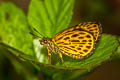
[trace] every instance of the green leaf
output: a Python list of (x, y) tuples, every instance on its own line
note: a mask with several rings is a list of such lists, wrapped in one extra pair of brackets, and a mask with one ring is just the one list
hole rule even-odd
[(119, 60), (120, 58), (120, 37), (117, 36), (117, 40), (119, 41), (119, 45), (117, 49), (115, 50), (117, 51), (113, 53), (115, 54), (112, 58), (112, 60)]
[[(63, 57), (66, 66), (68, 67), (63, 67), (65, 66), (59, 63), (60, 61), (61, 63), (60, 59), (58, 60), (52, 59), (55, 61), (57, 62), (53, 64), (55, 65), (48, 65), (39, 63), (35, 63), (33, 64), (37, 64), (42, 71), (43, 69), (43, 72), (49, 75), (53, 76), (53, 80), (72, 80), (82, 76), (89, 73), (90, 71), (94, 69), (98, 66), (102, 65), (102, 63), (111, 59), (111, 57), (116, 50), (116, 49), (118, 46), (118, 41), (117, 41), (115, 36), (111, 35), (103, 34), (102, 35), (100, 38), (99, 42), (97, 43), (96, 48), (92, 54), (93, 55), (91, 55), (88, 57), (82, 60), (78, 60), (70, 58), (71, 57), (64, 56), (64, 59)], [(59, 56), (57, 54), (55, 58)], [(49, 69), (50, 67), (52, 69)], [(61, 70), (61, 71), (59, 71), (57, 70)], [(66, 70), (64, 71), (62, 71), (62, 70)], [(55, 55), (54, 53), (53, 55)], [(49, 70), (49, 73), (48, 71)]]
[[(66, 72), (59, 72), (55, 74), (54, 73), (54, 78), (58, 80), (67, 80), (65, 79), (71, 80), (84, 75), (88, 73), (92, 70), (96, 68), (98, 66), (102, 65), (103, 62), (110, 60), (111, 57), (115, 51), (118, 46), (118, 41), (117, 41), (115, 36), (103, 34), (100, 39), (99, 43), (96, 45), (96, 49), (95, 50), (92, 54), (92, 55), (87, 58), (80, 61), (81, 60), (76, 60), (76, 61), (74, 60), (65, 62), (66, 65), (73, 68), (73, 69), (76, 68), (81, 69), (77, 71), (70, 72), (64, 71)], [(84, 70), (81, 70), (84, 69), (86, 68), (88, 71)], [(59, 77), (62, 79), (57, 79), (57, 77)], [(68, 75), (68, 77), (65, 76)], [(60, 64), (59, 66), (61, 66)]]
[(31, 0), (31, 2), (29, 8), (28, 17), (28, 21), (31, 27), (34, 28), (45, 37), (49, 37), (50, 38), (54, 36), (55, 36), (55, 34), (64, 29), (68, 27), (68, 25), (70, 22), (72, 16), (72, 12), (73, 8), (74, 0)]
[(0, 6), (0, 41), (16, 49), (18, 49), (18, 50), (30, 55), (32, 56), (36, 55), (34, 53), (33, 45), (33, 41), (32, 37), (29, 33), (29, 29), (27, 23), (27, 19), (25, 15), (22, 10), (18, 8), (13, 4), (9, 2), (7, 3), (1, 3)]
[[(97, 43), (96, 48), (92, 54), (93, 55), (91, 55), (88, 57), (82, 60), (70, 60), (65, 62), (65, 64), (69, 66), (69, 67), (78, 68), (85, 68), (89, 70), (96, 66), (102, 64), (100, 63), (106, 60), (110, 59), (110, 58), (113, 53), (111, 52), (115, 51), (115, 50), (118, 46), (118, 41), (117, 41), (115, 36), (103, 34), (100, 39), (98, 45)], [(61, 66), (60, 64), (59, 66)]]
[[(4, 48), (4, 47), (0, 45), (0, 71), (1, 75), (0, 76), (0, 80), (9, 80), (7, 79), (12, 80), (18, 80), (18, 78), (21, 79), (28, 80), (32, 80), (39, 79), (39, 78), (35, 73), (35, 69), (29, 62), (23, 61), (22, 61), (10, 51), (6, 48)], [(9, 75), (6, 75), (6, 68), (8, 68), (7, 70), (9, 73)], [(9, 68), (8, 67), (9, 65)]]

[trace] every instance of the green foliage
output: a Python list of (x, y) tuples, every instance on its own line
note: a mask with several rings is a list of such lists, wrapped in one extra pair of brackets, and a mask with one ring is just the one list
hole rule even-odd
[(30, 32), (27, 24), (27, 20), (25, 15), (21, 9), (17, 8), (16, 7), (14, 4), (10, 3), (1, 3), (0, 6), (0, 41), (6, 43), (6, 44), (15, 48), (27, 54), (34, 56), (33, 44), (33, 40), (31, 35), (28, 33)]
[[(100, 37), (99, 43), (97, 43), (95, 51), (93, 52), (91, 56), (90, 56), (85, 59), (81, 60), (77, 60), (70, 58), (66, 56), (64, 56), (65, 66), (66, 64), (67, 68), (64, 67), (64, 65), (60, 64), (60, 61), (58, 56), (54, 54), (52, 58), (53, 64), (57, 66), (47, 65), (46, 66), (47, 60), (47, 52), (41, 48), (38, 48), (42, 50), (40, 51), (36, 51), (37, 55), (38, 54), (40, 53), (39, 58), (44, 60), (38, 60), (41, 62), (38, 66), (44, 73), (50, 76), (55, 80), (71, 80), (88, 73), (96, 67), (102, 64), (102, 62), (103, 62), (110, 59), (110, 58), (117, 47), (118, 45), (118, 41), (117, 41), (115, 36), (103, 34), (101, 38)], [(31, 3), (29, 9), (29, 13), (28, 18), (29, 22), (33, 28), (34, 28), (46, 37), (52, 37), (57, 33), (62, 30), (66, 28), (68, 26), (60, 26), (61, 25), (57, 22), (56, 24), (54, 21), (59, 21), (59, 17), (54, 17), (56, 16), (54, 12), (55, 11), (54, 8), (51, 9), (52, 5), (53, 7), (52, 3), (40, 0), (38, 2), (38, 0), (36, 1), (31, 1)], [(69, 71), (56, 71), (58, 70), (71, 70)], [(36, 46), (38, 43), (36, 40), (35, 42)], [(38, 63), (34, 62), (34, 64), (38, 64)], [(64, 18), (63, 20), (62, 18), (63, 22), (60, 23), (62, 23), (64, 22)], [(48, 68), (52, 68), (53, 69), (48, 69)], [(49, 7), (47, 7), (48, 5), (49, 3)], [(73, 72), (69, 72), (72, 70)], [(64, 13), (64, 11), (61, 12)], [(66, 13), (65, 17), (67, 15)], [(68, 18), (69, 20), (71, 19), (69, 18)], [(55, 26), (55, 27), (53, 26), (54, 24)], [(77, 71), (73, 71), (75, 70), (77, 70)], [(52, 26), (50, 25), (53, 24)], [(44, 64), (40, 64), (42, 63), (43, 63)], [(57, 24), (58, 26), (56, 26)], [(41, 47), (40, 45), (39, 47)], [(59, 1), (58, 2), (59, 4)], [(58, 11), (59, 13), (59, 10)]]
[[(24, 60), (24, 62), (29, 63), (33, 63), (32, 66), (33, 68), (37, 68), (37, 71), (41, 70), (44, 74), (43, 75), (51, 76), (50, 79), (57, 80), (71, 80), (76, 79), (79, 77), (81, 77), (90, 72), (98, 66), (99, 66), (104, 62), (111, 59), (111, 57), (115, 51), (119, 44), (115, 36), (106, 34), (102, 34), (99, 41), (96, 45), (96, 48), (92, 54), (88, 57), (82, 60), (79, 60), (73, 59), (67, 56), (63, 55), (63, 58), (65, 62), (66, 67), (62, 65), (58, 55), (57, 54), (52, 55), (52, 65), (48, 65), (47, 55), (47, 51), (44, 47), (40, 45), (39, 40), (35, 39), (34, 41), (32, 37), (29, 33), (30, 31), (28, 26), (26, 17), (24, 13), (21, 10), (11, 3), (4, 3), (0, 4), (0, 51), (4, 53), (8, 53), (8, 54), (4, 54), (9, 57), (10, 61), (16, 66), (16, 70), (20, 71), (22, 73), (23, 70), (24, 74), (24, 75), (28, 73), (25, 70), (28, 68), (21, 66), (27, 64), (23, 64), (19, 63), (19, 61)], [(68, 27), (68, 25), (70, 22), (72, 15), (74, 0), (31, 0), (29, 7), (28, 17), (28, 21), (30, 25), (31, 30), (36, 31), (34, 30), (35, 28), (38, 32), (33, 32), (34, 35), (34, 33), (38, 36), (41, 37), (40, 33), (41, 34), (45, 37), (49, 37), (50, 38), (54, 36), (59, 32)], [(24, 54), (32, 56), (33, 57), (25, 58), (24, 56), (16, 57), (17, 56), (12, 57), (11, 58), (9, 54), (13, 53), (17, 54), (18, 53), (24, 53)], [(5, 47), (5, 51), (3, 50), (3, 46)], [(119, 49), (117, 53), (119, 53), (120, 51)], [(5, 44), (3, 45), (1, 47), (1, 44)], [(12, 50), (12, 53), (10, 51), (8, 50)], [(15, 58), (21, 58), (19, 59), (15, 60), (17, 59)], [(37, 57), (37, 61), (35, 60)], [(27, 75), (27, 77), (31, 77), (29, 76)]]
[[(33, 66), (32, 67), (31, 63), (24, 61), (22, 61), (10, 51), (6, 48), (4, 48), (4, 47), (0, 45), (0, 80), (19, 80), (17, 79), (24, 80), (36, 80), (37, 77), (37, 79), (39, 78), (35, 75), (34, 71), (35, 73), (35, 70)], [(39, 80), (41, 80), (40, 78)]]
[(28, 17), (28, 21), (31, 27), (35, 28), (38, 31), (45, 37), (49, 37), (50, 38), (54, 36), (55, 36), (55, 34), (64, 29), (68, 27), (68, 25), (70, 22), (72, 15), (73, 6), (74, 2), (73, 0), (31, 0), (31, 2), (29, 8)]
[(112, 60), (116, 60), (120, 59), (120, 37), (117, 37), (117, 39), (119, 43), (119, 45), (114, 53), (116, 55), (113, 55)]
[[(44, 68), (40, 65), (37, 65), (41, 68), (42, 67), (42, 70), (47, 74), (52, 75), (54, 80), (73, 80), (74, 79), (81, 76), (81, 77), (85, 74), (87, 74), (92, 71), (95, 67), (102, 65), (103, 62), (110, 60), (112, 56), (114, 51), (115, 51), (118, 46), (118, 41), (117, 41), (115, 36), (111, 35), (103, 34), (100, 39), (96, 46), (96, 48), (94, 52), (93, 52), (91, 56), (87, 57), (87, 58), (82, 60), (78, 60), (70, 58), (69, 58), (66, 56), (64, 56), (64, 60), (67, 67), (67, 68), (63, 65), (59, 63), (59, 60), (57, 60), (56, 66), (44, 65), (45, 66)], [(62, 70), (60, 71), (55, 71), (57, 70)], [(49, 69), (47, 68), (51, 68), (51, 70)], [(61, 71), (64, 70), (66, 71)], [(36, 64), (35, 62), (34, 64)], [(59, 76), (59, 79), (58, 78)]]

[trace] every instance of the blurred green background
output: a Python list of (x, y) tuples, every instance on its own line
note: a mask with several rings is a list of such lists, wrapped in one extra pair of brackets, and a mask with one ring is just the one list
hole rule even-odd
[[(103, 33), (111, 34), (116, 35), (120, 35), (120, 0), (75, 0), (74, 11), (73, 11), (74, 13), (72, 19), (72, 20), (69, 26), (72, 26), (80, 23), (81, 22), (93, 21), (97, 21), (101, 23), (102, 25)], [(113, 61), (106, 64), (104, 64), (101, 66), (96, 70), (91, 73), (91, 74), (84, 77), (79, 80), (112, 80), (120, 80), (120, 76), (119, 78), (120, 72), (120, 60), (116, 60), (118, 61)], [(6, 56), (5, 52), (6, 53), (9, 53), (9, 51), (4, 51), (1, 49), (0, 48), (0, 53), (4, 53), (2, 54), (0, 54), (0, 80), (22, 80), (26, 79), (24, 77), (25, 72), (24, 74), (19, 74), (17, 73), (15, 68), (13, 67), (13, 63), (10, 62), (8, 58), (8, 57), (12, 55)], [(39, 76), (39, 80), (43, 80), (44, 77), (46, 77), (50, 78), (52, 76), (46, 76), (48, 75), (41, 73), (43, 72), (36, 72), (38, 71), (33, 68), (31, 71), (32, 65), (24, 62), (19, 61), (20, 60), (14, 60), (19, 62), (23, 64), (27, 64), (28, 65), (25, 66), (30, 75), (31, 75), (32, 79), (37, 80), (37, 78), (33, 75), (37, 75), (38, 78)], [(13, 3), (24, 11), (27, 16), (29, 2), (31, 1), (27, 0), (0, 0), (1, 3), (5, 1), (9, 1), (13, 2)], [(18, 63), (16, 62), (15, 62), (16, 64)], [(26, 75), (26, 76), (30, 77), (27, 75)]]

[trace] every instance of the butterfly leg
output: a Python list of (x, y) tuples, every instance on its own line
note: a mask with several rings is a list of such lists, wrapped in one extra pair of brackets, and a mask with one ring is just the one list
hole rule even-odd
[(48, 53), (48, 64), (51, 64), (51, 53)]
[(47, 46), (48, 54), (48, 64), (51, 64), (51, 52), (49, 48)]
[(63, 56), (62, 58), (62, 53), (58, 52), (58, 54), (62, 62), (62, 65), (63, 63), (65, 67), (66, 65), (64, 63)]

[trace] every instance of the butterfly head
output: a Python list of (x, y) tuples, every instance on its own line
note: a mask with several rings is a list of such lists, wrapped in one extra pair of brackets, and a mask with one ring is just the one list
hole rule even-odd
[(52, 39), (44, 38), (41, 40), (40, 39), (40, 44), (45, 46), (49, 46), (52, 41), (50, 40)]
[(44, 38), (45, 39), (40, 40), (40, 44), (43, 45), (47, 45), (48, 43), (48, 39)]

